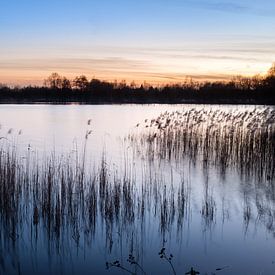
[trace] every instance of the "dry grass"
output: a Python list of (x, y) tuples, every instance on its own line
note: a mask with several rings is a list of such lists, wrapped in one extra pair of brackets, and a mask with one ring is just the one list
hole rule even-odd
[(186, 111), (166, 112), (154, 119), (150, 120), (146, 120), (144, 124), (146, 131), (136, 132), (129, 136), (130, 141), (139, 153), (145, 153), (149, 160), (158, 159), (164, 159), (180, 163), (182, 161), (189, 161), (195, 164), (199, 162), (203, 163), (204, 167), (214, 166), (220, 169), (221, 174), (225, 174), (228, 169), (236, 169), (243, 176), (270, 181), (275, 180), (275, 110), (268, 108), (263, 110), (245, 111), (239, 111), (231, 112), (220, 109), (216, 110), (209, 110), (205, 109), (197, 110), (196, 108)]

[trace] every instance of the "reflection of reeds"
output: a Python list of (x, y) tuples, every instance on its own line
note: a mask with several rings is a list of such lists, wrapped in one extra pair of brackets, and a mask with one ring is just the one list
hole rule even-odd
[[(201, 214), (205, 225), (210, 229), (215, 220), (218, 211), (215, 197), (209, 192), (208, 175), (208, 167), (216, 167), (224, 179), (228, 171), (236, 170), (245, 182), (255, 182), (255, 193), (270, 205), (265, 209), (260, 204), (258, 198), (255, 203), (258, 213), (257, 220), (263, 222), (271, 232), (274, 228), (273, 224), (275, 195), (274, 189), (275, 171), (275, 110), (268, 108), (250, 111), (227, 111), (223, 109), (200, 109), (194, 108), (184, 111), (164, 112), (154, 119), (145, 121), (146, 127), (142, 128), (142, 124), (129, 136), (129, 140), (138, 155), (145, 157), (151, 162), (159, 163), (162, 159), (178, 167), (187, 163), (196, 164), (200, 163), (204, 171), (206, 180), (204, 198), (202, 202)], [(177, 202), (178, 218), (179, 222), (187, 209), (188, 188), (183, 186), (177, 189), (178, 195)], [(171, 207), (172, 200), (167, 200), (168, 196), (165, 188), (161, 196), (161, 228), (165, 229), (163, 225), (169, 225), (168, 212), (166, 207)], [(244, 197), (244, 205), (243, 219), (247, 228), (252, 216), (251, 198)], [(222, 209), (222, 217), (229, 217), (229, 209)]]
[[(104, 223), (107, 230), (111, 230), (115, 224), (120, 225), (126, 230), (127, 226), (145, 220), (145, 215), (151, 215), (159, 218), (160, 227), (163, 232), (169, 230), (174, 222), (176, 214), (178, 217), (178, 224), (183, 223), (184, 214), (186, 210), (186, 192), (183, 185), (178, 189), (174, 189), (169, 186), (165, 187), (162, 178), (156, 174), (144, 177), (144, 182), (136, 184), (136, 179), (128, 171), (124, 171), (120, 177), (108, 168), (104, 155), (98, 169), (83, 169), (83, 162), (71, 157), (57, 157), (53, 154), (40, 160), (35, 154), (27, 152), (28, 158), (19, 158), (14, 147), (7, 145), (0, 152), (0, 221), (1, 233), (6, 232), (11, 240), (15, 241), (21, 230), (34, 227), (34, 232), (41, 232), (45, 229), (47, 237), (51, 240), (58, 240), (66, 232), (78, 245), (83, 234), (95, 234), (97, 225)], [(154, 196), (155, 202), (151, 203)], [(111, 238), (110, 233), (106, 234)]]
[[(137, 228), (150, 219), (154, 219), (163, 235), (172, 230), (176, 219), (180, 229), (184, 222), (188, 197), (184, 181), (181, 185), (173, 187), (167, 183), (159, 173), (152, 173), (152, 168), (148, 167), (144, 169), (144, 177), (137, 182), (133, 167), (129, 173), (128, 162), (120, 174), (110, 170), (104, 154), (97, 168), (91, 169), (86, 165), (85, 171), (82, 160), (76, 159), (71, 155), (67, 158), (64, 156), (60, 157), (53, 154), (48, 157), (39, 157), (35, 154), (27, 152), (27, 158), (21, 158), (17, 156), (15, 148), (7, 144), (0, 151), (0, 249), (4, 248), (8, 242), (12, 246), (20, 242), (26, 233), (31, 235), (32, 245), (46, 238), (58, 254), (62, 246), (75, 246), (79, 248), (83, 245), (83, 240), (93, 238), (102, 230), (106, 230), (106, 246), (110, 254), (118, 233), (120, 238), (125, 243), (125, 236), (136, 235)], [(141, 270), (141, 266), (136, 261), (135, 266)]]
[(209, 176), (205, 174), (204, 194), (204, 197), (202, 205), (202, 209), (201, 213), (205, 223), (205, 226), (210, 228), (214, 221), (216, 208), (216, 204), (214, 199), (209, 189), (209, 184), (208, 179), (209, 181)]
[(176, 275), (176, 272), (173, 264), (172, 262), (173, 256), (171, 253), (169, 256), (167, 255), (165, 250), (167, 249), (164, 246), (159, 253), (160, 258), (166, 260), (169, 264), (171, 268), (174, 275)]

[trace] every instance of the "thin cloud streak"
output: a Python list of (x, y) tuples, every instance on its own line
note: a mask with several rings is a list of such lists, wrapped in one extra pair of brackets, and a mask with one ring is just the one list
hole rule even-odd
[(50, 58), (48, 59), (16, 59), (12, 60), (0, 61), (0, 67), (3, 69), (12, 69), (33, 70), (37, 70), (58, 69), (67, 70), (96, 69), (101, 69), (108, 68), (111, 70), (121, 70), (119, 69), (129, 70), (142, 69), (149, 66), (149, 63), (141, 60), (131, 60), (123, 58), (106, 58), (102, 59), (96, 58)]
[(215, 10), (225, 12), (245, 12), (249, 11), (249, 7), (241, 5), (236, 3), (230, 2), (219, 2), (201, 1), (187, 1), (189, 0), (183, 2), (186, 3), (192, 6), (205, 9)]
[[(242, 5), (238, 3), (234, 2), (209, 1), (195, 1), (185, 0), (183, 3), (187, 4), (192, 7), (202, 9), (217, 11), (224, 12), (234, 13), (249, 14), (259, 16), (270, 17), (274, 18), (275, 16), (275, 10), (273, 9), (267, 9), (250, 6), (246, 5)], [(253, 1), (250, 2), (253, 3)]]

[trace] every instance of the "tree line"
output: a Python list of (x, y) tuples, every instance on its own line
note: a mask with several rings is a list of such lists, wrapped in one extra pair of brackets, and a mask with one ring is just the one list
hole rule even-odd
[(199, 82), (188, 79), (181, 83), (158, 86), (153, 86), (145, 83), (138, 85), (133, 82), (127, 85), (126, 81), (116, 82), (111, 82), (99, 80), (94, 78), (90, 80), (84, 75), (78, 76), (72, 80), (60, 75), (57, 73), (53, 73), (44, 81), (44, 85), (40, 87), (34, 86), (30, 86), (21, 88), (17, 87), (12, 88), (5, 85), (0, 85), (0, 103), (19, 102), (46, 102), (67, 103), (71, 102), (90, 103), (239, 103), (262, 104), (275, 104), (275, 62), (265, 76), (257, 75), (250, 77), (238, 76), (234, 77), (229, 81)]

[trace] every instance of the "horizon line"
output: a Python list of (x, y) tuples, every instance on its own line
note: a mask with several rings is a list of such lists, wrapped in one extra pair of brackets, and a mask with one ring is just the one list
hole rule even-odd
[[(132, 78), (117, 78), (107, 79), (103, 77), (97, 77), (94, 75), (89, 77), (85, 74), (77, 74), (73, 77), (67, 77), (67, 76), (54, 71), (45, 77), (34, 80), (27, 79), (19, 82), (14, 82), (2, 81), (0, 77), (0, 86), (6, 86), (10, 88), (14, 88), (35, 87), (46, 87), (45, 80), (54, 73), (56, 73), (61, 77), (66, 77), (71, 83), (77, 76), (85, 76), (89, 82), (93, 80), (98, 80), (102, 82), (115, 83), (126, 83), (126, 85), (134, 84), (138, 86), (144, 85), (148, 85), (153, 87), (174, 85), (178, 85), (190, 82), (201, 83), (199, 84), (208, 83), (227, 83), (234, 80), (234, 78), (241, 77), (246, 78), (261, 77), (265, 77), (267, 74), (267, 72), (259, 74), (209, 74), (200, 74), (196, 75), (192, 74), (169, 74), (153, 73), (149, 73), (152, 79)], [(20, 77), (23, 79), (27, 77)]]

